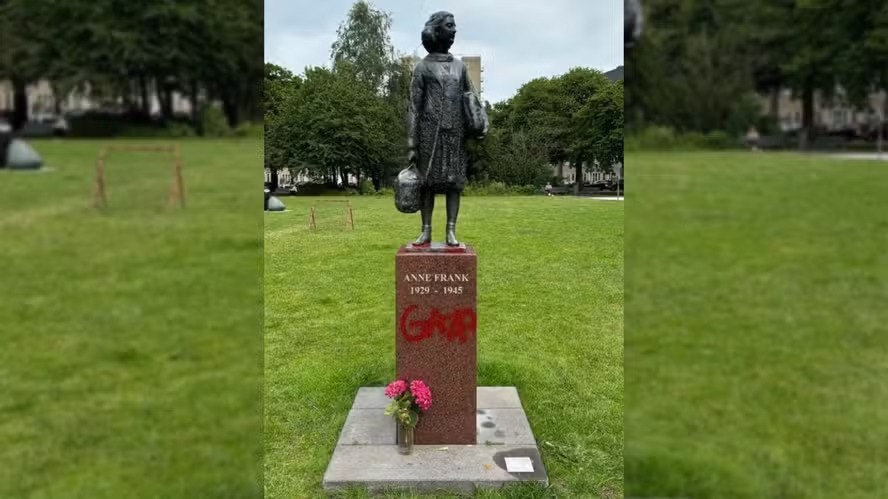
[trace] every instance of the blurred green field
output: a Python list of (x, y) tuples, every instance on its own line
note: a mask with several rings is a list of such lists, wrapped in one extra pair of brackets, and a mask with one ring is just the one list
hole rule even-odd
[(107, 180), (110, 209), (102, 214), (91, 207), (95, 160), (102, 141), (33, 141), (49, 168), (39, 172), (0, 172), (0, 373), (0, 497), (63, 498), (241, 498), (262, 496), (262, 224), (257, 177), (263, 154), (262, 140), (181, 141), (187, 209), (166, 208), (172, 164), (167, 156), (148, 153), (115, 153), (109, 158)]
[[(622, 497), (623, 485), (623, 203), (559, 197), (464, 197), (457, 234), (478, 252), (478, 384), (517, 386), (552, 483), (549, 489), (518, 488), (479, 493), (479, 497)], [(322, 478), (358, 387), (383, 385), (394, 377), (394, 256), (399, 246), (417, 236), (420, 216), (398, 214), (391, 198), (353, 197), (355, 231), (344, 229), (344, 204), (318, 203), (316, 233), (308, 230), (308, 213), (316, 198), (282, 198), (290, 211), (265, 215), (265, 345), (265, 485), (267, 498), (322, 497)], [(443, 237), (444, 203), (439, 199), (434, 237), (439, 240)], [(365, 497), (361, 491), (352, 491), (348, 497)]]
[(652, 153), (629, 154), (625, 265), (626, 495), (640, 497), (739, 498), (888, 498), (888, 237), (888, 163), (840, 160), (823, 156), (767, 153)]

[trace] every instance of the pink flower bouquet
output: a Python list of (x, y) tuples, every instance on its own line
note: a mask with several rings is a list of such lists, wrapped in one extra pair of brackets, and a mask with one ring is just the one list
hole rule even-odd
[(415, 427), (419, 420), (420, 414), (429, 410), (432, 403), (432, 396), (429, 388), (422, 380), (413, 380), (409, 382), (402, 380), (395, 380), (388, 385), (385, 390), (385, 395), (393, 400), (385, 410), (385, 414), (393, 417), (401, 423), (409, 427)]

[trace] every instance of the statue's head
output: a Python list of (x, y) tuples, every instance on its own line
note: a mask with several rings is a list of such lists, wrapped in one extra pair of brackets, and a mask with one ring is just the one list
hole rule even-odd
[(431, 15), (429, 19), (426, 23), (421, 35), (422, 43), (425, 49), (430, 53), (447, 53), (454, 42), (456, 31), (456, 25), (454, 19), (453, 14), (445, 11), (440, 11)]

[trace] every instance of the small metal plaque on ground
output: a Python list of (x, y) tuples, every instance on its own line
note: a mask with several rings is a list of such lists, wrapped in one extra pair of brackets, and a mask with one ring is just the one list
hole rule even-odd
[(406, 489), (418, 492), (451, 491), (472, 493), (476, 488), (498, 488), (511, 484), (531, 482), (547, 486), (548, 478), (537, 445), (516, 389), (512, 387), (477, 387), (477, 445), (416, 445), (411, 455), (400, 455), (397, 450), (395, 422), (383, 413), (389, 400), (384, 396), (384, 387), (362, 387), (359, 391), (346, 420), (323, 480), (324, 489), (330, 491), (359, 487), (374, 492), (392, 489)]

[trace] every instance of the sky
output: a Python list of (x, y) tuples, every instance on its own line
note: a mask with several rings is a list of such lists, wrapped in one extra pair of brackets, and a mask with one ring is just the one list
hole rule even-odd
[[(371, 0), (371, 6), (392, 15), (391, 41), (397, 53), (426, 55), (419, 38), (422, 28), (431, 13), (441, 10), (453, 12), (457, 27), (457, 35), (451, 51), (454, 55), (480, 55), (483, 69), (483, 98), (493, 103), (512, 97), (521, 85), (535, 78), (557, 76), (578, 65), (607, 72), (623, 64), (623, 0)], [(307, 66), (330, 66), (330, 47), (335, 40), (337, 27), (345, 20), (354, 0), (265, 0), (265, 60), (301, 74)]]

